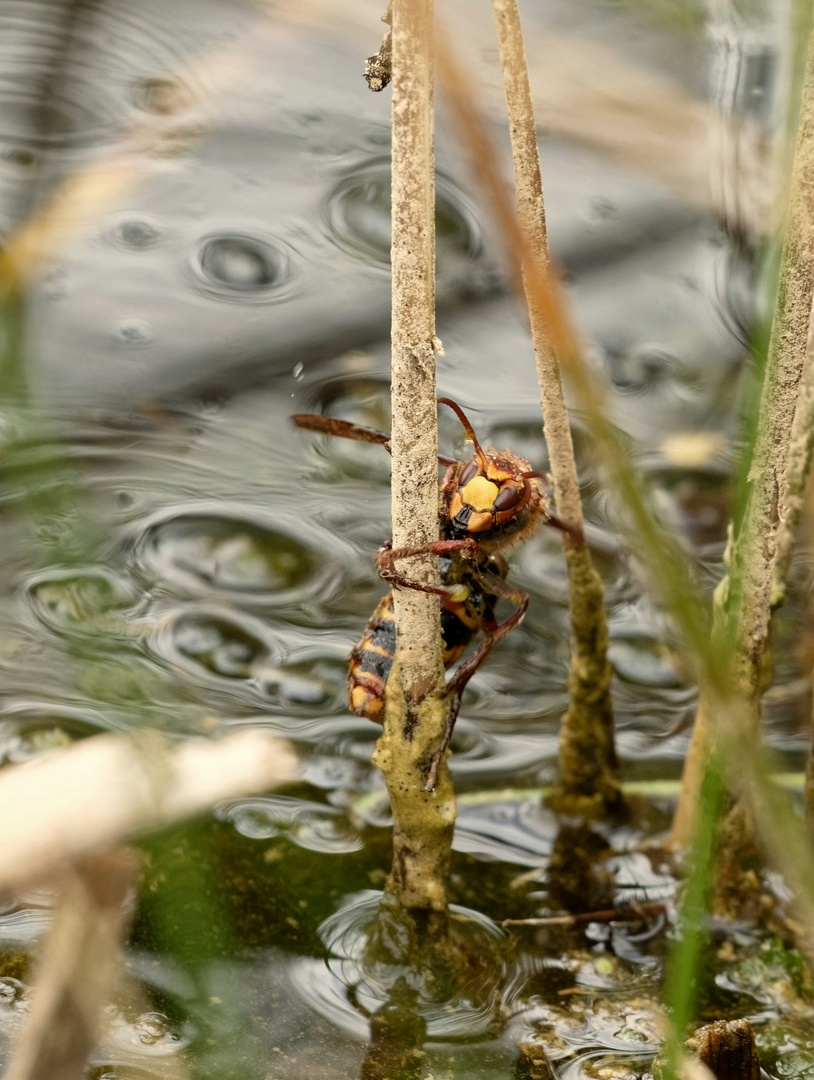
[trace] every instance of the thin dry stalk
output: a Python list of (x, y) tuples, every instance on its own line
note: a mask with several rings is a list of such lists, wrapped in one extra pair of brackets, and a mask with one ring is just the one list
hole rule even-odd
[(812, 333), (814, 329), (814, 310), (809, 320), (808, 340), (805, 365), (800, 383), (789, 448), (785, 495), (776, 540), (777, 552), (773, 572), (772, 607), (777, 608), (786, 600), (787, 576), (808, 492), (814, 443), (814, 363)]
[(807, 759), (804, 784), (804, 808), (806, 824), (810, 835), (814, 840), (814, 731), (811, 737)]
[[(735, 732), (740, 721), (738, 703), (732, 696), (727, 650), (710, 635), (709, 613), (690, 574), (684, 552), (652, 512), (644, 489), (630, 463), (628, 452), (605, 415), (601, 390), (582, 358), (557, 283), (546, 267), (531, 260), (533, 290), (546, 313), (554, 347), (580, 407), (590, 422), (617, 494), (629, 516), (629, 536), (638, 541), (638, 548), (661, 604), (674, 615), (690, 660), (711, 689), (725, 738), (724, 757), (735, 763), (731, 779), (739, 794), (750, 803), (765, 851), (796, 894), (800, 917), (809, 928), (814, 927), (814, 878), (814, 864), (807, 835), (798, 827), (781, 792), (776, 791), (763, 753)], [(456, 63), (447, 42), (439, 54), (439, 72), (456, 120), (457, 130), (472, 159), (480, 164), (478, 172), (507, 243), (509, 258), (523, 250), (525, 240), (493, 162), (498, 158), (475, 105), (477, 94), (466, 74)], [(776, 836), (783, 835), (785, 844), (777, 845)]]
[(547, 313), (534, 288), (533, 262), (547, 272), (548, 252), (543, 191), (533, 106), (517, 0), (493, 0), (512, 146), (519, 225), (525, 239), (521, 248), (522, 280), (529, 313), (554, 490), (556, 514), (566, 527), (563, 538), (569, 578), (572, 650), (569, 679), (570, 703), (560, 731), (559, 782), (550, 802), (565, 813), (599, 817), (619, 808), (622, 801), (614, 742), (613, 712), (610, 691), (612, 672), (607, 656), (608, 630), (602, 583), (593, 565), (584, 537), (584, 520), (570, 426), (557, 354), (550, 336)]
[[(392, 7), (392, 437), (392, 507), (394, 548), (423, 547), (439, 539), (434, 293), (435, 237), (432, 41), (432, 0), (394, 0)], [(385, 724), (373, 759), (386, 776), (394, 819), (394, 860), (388, 890), (402, 908), (427, 910), (445, 915), (447, 906), (447, 880), (455, 805), (448, 770), (442, 764), (434, 792), (424, 792), (427, 767), (442, 738), (446, 716), (438, 597), (413, 590), (394, 588), (394, 604), (397, 633), (396, 661), (387, 685)], [(397, 570), (409, 579), (438, 585), (437, 559), (429, 554), (398, 561)]]
[[(729, 570), (716, 590), (713, 632), (721, 644), (733, 644), (734, 691), (741, 700), (741, 737), (757, 739), (761, 699), (766, 680), (766, 646), (773, 603), (777, 595), (776, 563), (779, 555), (778, 536), (782, 519), (789, 517), (789, 529), (795, 526), (797, 489), (805, 486), (805, 475), (811, 462), (810, 433), (802, 426), (810, 421), (808, 396), (804, 393), (799, 421), (794, 427), (799, 387), (806, 360), (814, 289), (814, 144), (814, 35), (810, 36), (796, 145), (791, 173), (784, 242), (755, 439), (748, 479), (749, 486), (743, 519), (728, 552)], [(699, 711), (683, 776), (682, 787), (671, 836), (671, 845), (681, 847), (689, 842), (705, 763), (708, 759), (714, 708), (708, 703), (706, 687), (702, 684)], [(788, 474), (793, 444), (796, 456), (794, 473)], [(789, 555), (782, 553), (786, 569)]]
[[(789, 450), (786, 496), (784, 502), (785, 511), (781, 516), (777, 537), (777, 552), (773, 574), (772, 609), (780, 607), (785, 600), (787, 591), (787, 578), (794, 548), (807, 499), (811, 499), (811, 467), (814, 450), (814, 308), (810, 322), (806, 361), (800, 385)], [(814, 738), (811, 739), (805, 772), (804, 801), (806, 821), (810, 833), (814, 837)]]
[[(548, 247), (543, 190), (534, 114), (519, 13), (516, 0), (493, 0), (493, 9), (499, 45), (514, 164), (518, 219), (529, 245), (542, 263), (548, 263)], [(549, 453), (558, 516), (570, 530), (565, 536), (566, 548), (584, 545), (584, 521), (568, 413), (565, 403), (558, 359), (551, 343), (542, 311), (529, 287), (527, 270), (524, 264), (523, 278), (529, 314), (544, 416), (544, 431)]]
[(0, 890), (17, 890), (49, 879), (91, 853), (123, 842), (136, 835), (208, 810), (218, 802), (292, 782), (299, 777), (299, 765), (288, 744), (261, 731), (242, 731), (216, 741), (192, 740), (173, 750), (161, 735), (152, 731), (133, 737), (100, 735), (21, 767), (4, 769), (0, 781)]
[(138, 862), (133, 851), (121, 849), (88, 857), (64, 874), (54, 921), (41, 946), (33, 978), (34, 988), (30, 1010), (13, 1052), (3, 1080), (79, 1080), (86, 1075), (88, 1058), (97, 1040), (103, 1008), (110, 999), (120, 964), (120, 949), (128, 921), (125, 900), (135, 883)]
[[(439, 539), (438, 509), (437, 416), (435, 366), (435, 216), (431, 49), (432, 4), (427, 0), (393, 4), (392, 199), (392, 322), (391, 427), (393, 547), (423, 547)], [(407, 702), (416, 705), (439, 688), (440, 679), (440, 615), (437, 597), (412, 590), (396, 590), (395, 599), (403, 686)], [(430, 555), (399, 561), (398, 570), (415, 580), (438, 585), (436, 559)]]

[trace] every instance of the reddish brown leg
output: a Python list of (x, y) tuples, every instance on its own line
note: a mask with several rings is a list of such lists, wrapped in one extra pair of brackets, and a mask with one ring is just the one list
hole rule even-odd
[(437, 773), (442, 758), (449, 745), (460, 708), (463, 693), (468, 682), (485, 661), (497, 642), (521, 622), (528, 608), (529, 598), (527, 593), (507, 585), (501, 579), (490, 576), (490, 587), (496, 593), (516, 604), (518, 609), (503, 622), (495, 626), (488, 632), (475, 653), (458, 667), (447, 686), (446, 693), (450, 700), (450, 707), (442, 739), (433, 757), (424, 790), (430, 792), (434, 791), (437, 781)]
[(454, 595), (455, 587), (426, 585), (407, 578), (396, 570), (394, 564), (398, 559), (424, 554), (446, 555), (458, 551), (477, 551), (479, 546), (476, 540), (468, 538), (457, 540), (443, 540), (435, 541), (423, 546), (394, 549), (390, 546), (392, 541), (387, 542), (378, 550), (375, 560), (380, 576), (389, 584), (444, 597)]

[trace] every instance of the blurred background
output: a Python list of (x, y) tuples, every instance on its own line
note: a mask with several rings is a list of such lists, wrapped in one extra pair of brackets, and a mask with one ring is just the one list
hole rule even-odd
[[(378, 730), (345, 708), (346, 657), (383, 591), (371, 558), (389, 531), (389, 461), (383, 449), (295, 432), (290, 413), (319, 411), (387, 430), (389, 363), (389, 91), (370, 93), (360, 72), (382, 39), (382, 1), (0, 0), (0, 241), (23, 286), (6, 298), (1, 338), (5, 390), (0, 409), (0, 760), (14, 763), (98, 731), (156, 727), (179, 739), (258, 724), (293, 740), (307, 764), (303, 783), (285, 793), (224, 804), (213, 817), (149, 841), (128, 969), (150, 1000), (149, 1012), (116, 1003), (94, 1065), (97, 1080), (128, 1076), (348, 1076), (360, 1071), (371, 1014), (390, 996), (398, 975), (362, 961), (361, 950), (389, 864), (386, 800), (369, 758)], [(537, 111), (550, 243), (591, 363), (607, 382), (607, 407), (706, 586), (719, 577), (750, 344), (769, 304), (761, 289), (767, 238), (777, 224), (776, 195), (796, 52), (793, 5), (757, 0), (530, 0), (522, 6)], [(511, 579), (531, 594), (530, 614), (471, 682), (456, 731), (452, 769), (462, 796), (453, 887), (472, 946), (495, 958), (467, 990), (413, 986), (428, 1030), (427, 1065), (441, 1074), (506, 1077), (523, 1032), (553, 1029), (561, 1076), (582, 1076), (599, 1065), (639, 1076), (659, 1042), (650, 1006), (660, 977), (663, 919), (638, 936), (601, 937), (567, 956), (556, 943), (509, 949), (499, 921), (539, 907), (555, 829), (537, 794), (554, 776), (558, 722), (566, 704), (568, 610), (559, 537), (543, 534), (512, 555)], [(647, 815), (612, 836), (611, 893), (622, 900), (671, 897), (674, 885), (635, 849), (664, 827), (696, 703), (662, 615), (649, 600), (586, 426), (575, 412), (573, 426), (591, 543), (610, 599), (615, 702), (624, 777), (657, 792)], [(546, 469), (533, 358), (523, 310), (510, 291), (498, 236), (438, 101), (438, 390), (463, 406), (483, 442), (509, 446)], [(799, 768), (808, 730), (812, 625), (805, 554), (792, 571), (798, 588), (779, 619), (775, 682), (766, 699), (766, 735), (789, 769)], [(9, 1039), (26, 1011), (28, 959), (50, 915), (45, 891), (9, 899), (0, 916), (0, 1042)], [(497, 51), (487, 2), (439, 4), (447, 36), (476, 79), (510, 176)], [(714, 972), (716, 1015), (746, 1001), (763, 1019), (764, 1064), (782, 1076), (808, 1075), (795, 1019), (740, 972), (742, 956)], [(769, 964), (763, 936), (744, 929), (743, 954)], [(443, 451), (461, 453), (462, 431), (442, 416)]]

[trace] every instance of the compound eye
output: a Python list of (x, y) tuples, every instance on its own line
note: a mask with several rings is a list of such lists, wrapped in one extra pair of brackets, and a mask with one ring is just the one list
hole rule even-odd
[(473, 458), (462, 470), (458, 483), (460, 488), (464, 487), (480, 472), (480, 463), (477, 458)]
[(514, 484), (506, 484), (498, 493), (494, 501), (494, 512), (502, 512), (510, 510), (518, 504), (522, 497), (524, 489)]

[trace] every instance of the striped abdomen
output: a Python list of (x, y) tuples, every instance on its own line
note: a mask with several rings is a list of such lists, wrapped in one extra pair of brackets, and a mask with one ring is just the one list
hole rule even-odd
[(383, 723), (385, 687), (391, 670), (395, 652), (396, 630), (394, 618), (392, 593), (388, 593), (377, 606), (367, 625), (363, 635), (350, 654), (348, 677), (348, 694), (349, 706), (354, 713), (379, 723)]
[[(348, 676), (348, 696), (350, 708), (355, 714), (379, 723), (384, 720), (385, 687), (394, 659), (396, 638), (392, 593), (388, 593), (379, 603), (367, 625), (364, 634), (351, 653)], [(493, 620), (494, 597), (484, 593), (473, 580), (470, 584), (470, 596), (464, 601), (442, 600), (441, 627), (444, 640), (443, 662), (446, 670), (458, 661), (476, 633)]]

